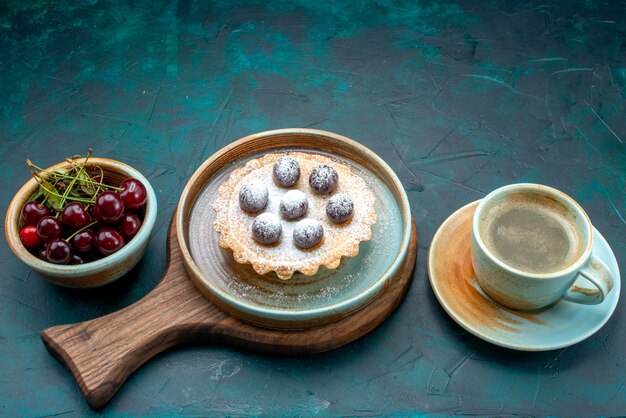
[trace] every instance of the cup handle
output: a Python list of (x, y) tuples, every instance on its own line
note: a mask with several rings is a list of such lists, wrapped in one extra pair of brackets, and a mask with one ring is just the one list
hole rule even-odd
[[(590, 262), (578, 272), (577, 276), (580, 276), (566, 292), (563, 296), (563, 299), (571, 302), (589, 305), (601, 304), (613, 287), (614, 278), (605, 263), (592, 254)], [(579, 285), (580, 278), (584, 278), (588, 282), (594, 285), (595, 288), (584, 287)]]

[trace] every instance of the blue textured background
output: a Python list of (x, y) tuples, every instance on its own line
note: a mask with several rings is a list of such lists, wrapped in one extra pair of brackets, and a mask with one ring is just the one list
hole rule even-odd
[(28, 179), (25, 157), (45, 167), (93, 146), (96, 155), (118, 159), (139, 168), (153, 183), (161, 210), (148, 252), (142, 262), (123, 280), (98, 291), (73, 291), (49, 285), (17, 260), (4, 242), (0, 247), (0, 415), (85, 415), (91, 413), (69, 373), (45, 351), (38, 332), (49, 326), (92, 319), (131, 304), (152, 289), (164, 271), (166, 227), (185, 183), (199, 164), (228, 142), (257, 131), (285, 127), (315, 127), (346, 135), (377, 151), (403, 179), (420, 233), (418, 262), (412, 286), (401, 308), (375, 332), (340, 350), (307, 358), (261, 356), (219, 346), (193, 345), (170, 350), (136, 371), (104, 411), (121, 415), (370, 415), (394, 413), (614, 415), (626, 413), (626, 312), (622, 301), (611, 320), (592, 338), (567, 349), (542, 353), (520, 353), (498, 348), (471, 336), (449, 319), (434, 297), (427, 279), (426, 257), (431, 238), (442, 221), (457, 208), (507, 183), (526, 181), (544, 183), (561, 189), (579, 201), (613, 248), (623, 272), (626, 265), (626, 111), (626, 2), (609, 2), (483, 2), (319, 1), (172, 2), (91, 0), (70, 2), (3, 2), (0, 6), (0, 179), (0, 206), (4, 212), (14, 192)]

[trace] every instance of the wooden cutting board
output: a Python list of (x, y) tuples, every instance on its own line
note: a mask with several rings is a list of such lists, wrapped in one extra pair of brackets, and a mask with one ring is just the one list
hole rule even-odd
[(169, 228), (167, 250), (168, 262), (164, 276), (155, 288), (139, 301), (121, 310), (99, 318), (81, 323), (51, 327), (40, 333), (47, 350), (67, 367), (76, 380), (89, 405), (93, 408), (103, 408), (132, 373), (152, 357), (170, 347), (187, 342), (204, 342), (225, 344), (257, 352), (282, 355), (303, 355), (323, 352), (345, 345), (370, 332), (388, 317), (400, 303), (410, 283), (415, 264), (417, 248), (417, 232), (413, 221), (410, 243), (406, 258), (387, 290), (370, 304), (346, 318), (334, 323), (304, 330), (276, 330), (261, 328), (241, 321), (223, 312), (203, 296), (186, 274), (180, 249), (177, 244), (176, 229), (172, 221)]

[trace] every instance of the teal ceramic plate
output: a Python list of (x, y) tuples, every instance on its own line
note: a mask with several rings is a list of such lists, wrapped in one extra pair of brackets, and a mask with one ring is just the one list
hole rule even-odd
[[(410, 212), (406, 195), (396, 176), (382, 160), (366, 148), (338, 135), (315, 130), (291, 129), (263, 133), (242, 139), (218, 153), (199, 168), (183, 193), (177, 217), (179, 231), (183, 229), (181, 248), (190, 256), (185, 258), (187, 270), (198, 287), (216, 304), (234, 316), (265, 327), (298, 329), (334, 322), (365, 306), (383, 292), (406, 255), (410, 234)], [(217, 190), (235, 168), (241, 167), (248, 161), (271, 152), (298, 151), (328, 155), (349, 165), (366, 180), (376, 199), (375, 207), (378, 219), (372, 228), (372, 240), (360, 244), (359, 255), (342, 259), (340, 266), (333, 270), (322, 268), (313, 277), (297, 273), (288, 281), (281, 280), (273, 273), (258, 275), (249, 264), (240, 264), (235, 261), (230, 250), (221, 249), (218, 244), (219, 234), (213, 230), (212, 225), (215, 215), (212, 205), (217, 196)], [(224, 160), (220, 156), (231, 157)]]
[(478, 202), (473, 202), (454, 213), (442, 224), (432, 241), (429, 253), (429, 274), (431, 285), (436, 296), (444, 309), (458, 324), (477, 337), (500, 346), (523, 351), (544, 351), (566, 347), (577, 343), (589, 337), (599, 330), (610, 318), (618, 303), (621, 285), (618, 264), (610, 247), (602, 235), (594, 227), (594, 238), (593, 251), (608, 267), (616, 279), (614, 287), (604, 302), (598, 305), (581, 305), (561, 300), (550, 308), (536, 312), (521, 312), (507, 309), (489, 299), (482, 291), (476, 281), (471, 263), (471, 220)]

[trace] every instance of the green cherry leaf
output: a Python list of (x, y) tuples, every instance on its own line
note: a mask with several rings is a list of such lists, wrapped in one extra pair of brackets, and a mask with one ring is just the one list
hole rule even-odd
[(61, 210), (61, 203), (62, 199), (60, 196), (60, 194), (53, 185), (46, 180), (40, 177), (40, 189), (47, 201), (52, 207), (53, 209), (57, 210)]

